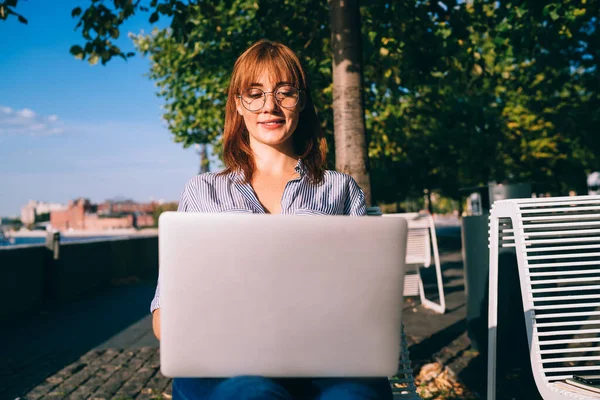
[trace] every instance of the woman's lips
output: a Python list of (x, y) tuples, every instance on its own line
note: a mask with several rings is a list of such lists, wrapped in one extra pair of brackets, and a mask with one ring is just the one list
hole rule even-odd
[(260, 125), (268, 129), (275, 129), (280, 127), (284, 125), (285, 121), (280, 119), (276, 120), (273, 120), (269, 121), (259, 122), (259, 126)]

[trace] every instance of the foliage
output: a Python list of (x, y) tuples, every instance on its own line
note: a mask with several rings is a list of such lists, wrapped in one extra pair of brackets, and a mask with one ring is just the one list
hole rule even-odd
[[(374, 182), (381, 192), (373, 194), (379, 199), (391, 200), (403, 196), (399, 188), (408, 186), (416, 193), (425, 188), (438, 188), (445, 194), (458, 199), (460, 187), (484, 184), (490, 181), (533, 181), (539, 190), (565, 194), (570, 187), (582, 191), (585, 181), (585, 172), (599, 167), (593, 155), (599, 143), (593, 127), (598, 117), (592, 110), (598, 102), (598, 2), (581, 0), (543, 4), (536, 2), (503, 3), (488, 1), (453, 3), (447, 1), (436, 10), (421, 10), (406, 5), (395, 13), (407, 23), (391, 24), (374, 12), (370, 19), (379, 25), (370, 34), (381, 39), (379, 54), (374, 49), (365, 52), (374, 58), (365, 65), (378, 67), (389, 80), (373, 90), (373, 104), (366, 107), (378, 116), (370, 119), (371, 146), (370, 155), (376, 171)], [(390, 5), (391, 14), (403, 4)]]
[[(540, 191), (563, 193), (572, 188), (582, 191), (586, 172), (599, 167), (593, 156), (600, 143), (593, 130), (598, 120), (592, 104), (598, 104), (597, 58), (591, 57), (598, 52), (597, 24), (598, 2), (556, 2), (541, 6), (537, 2), (503, 3), (489, 1), (436, 4), (374, 1), (363, 1), (362, 12), (366, 123), (370, 141), (369, 149), (374, 200), (389, 201), (420, 195), (424, 189), (437, 189), (447, 196), (460, 198), (459, 188), (495, 181), (533, 181)], [(176, 139), (186, 145), (206, 141), (219, 144), (227, 79), (235, 59), (251, 42), (263, 37), (282, 41), (298, 51), (311, 79), (316, 104), (332, 149), (331, 72), (331, 52), (326, 8), (307, 1), (286, 2), (264, 1), (220, 1), (188, 7), (191, 26), (184, 39), (168, 30), (134, 38), (138, 48), (154, 61), (150, 76), (159, 86), (159, 95), (167, 100), (165, 116)], [(291, 15), (285, 21), (277, 15)]]
[(154, 221), (154, 227), (158, 226), (158, 220), (161, 213), (168, 211), (177, 211), (178, 205), (178, 203), (174, 202), (167, 202), (169, 203), (164, 203), (157, 206), (156, 207), (152, 213), (152, 214)]
[(49, 212), (47, 213), (36, 214), (35, 217), (34, 223), (51, 221), (50, 220), (50, 214)]
[[(531, 181), (537, 191), (565, 195), (570, 188), (583, 193), (586, 173), (600, 169), (600, 135), (596, 132), (599, 125), (600, 77), (599, 0), (498, 1), (422, 1), (412, 2), (365, 0), (361, 2), (365, 109), (374, 202), (388, 202), (421, 197), (425, 188), (458, 200), (460, 187), (482, 185), (492, 181)], [(315, 101), (331, 150), (333, 146), (331, 52), (328, 3), (308, 0), (198, 0), (194, 1), (164, 0), (133, 1), (129, 0), (91, 0), (88, 9), (75, 8), (73, 12), (86, 43), (72, 48), (71, 53), (90, 62), (106, 62), (115, 56), (129, 58), (110, 41), (119, 36), (119, 25), (135, 13), (148, 12), (150, 23), (166, 17), (171, 20), (170, 28), (132, 37), (138, 50), (153, 60), (149, 77), (157, 83), (159, 96), (165, 99), (165, 118), (176, 141), (186, 146), (209, 142), (219, 154), (227, 81), (235, 59), (249, 45), (261, 37), (281, 41), (296, 51), (307, 69)], [(16, 5), (16, 0), (0, 2), (4, 6)]]
[(14, 227), (18, 227), (22, 226), (22, 222), (20, 218), (14, 218), (0, 217), (0, 227), (5, 226)]
[(20, 14), (14, 11), (18, 4), (18, 0), (0, 0), (0, 20), (5, 20), (12, 15), (12, 16), (17, 17), (18, 21), (22, 23), (27, 24), (28, 22), (26, 18)]

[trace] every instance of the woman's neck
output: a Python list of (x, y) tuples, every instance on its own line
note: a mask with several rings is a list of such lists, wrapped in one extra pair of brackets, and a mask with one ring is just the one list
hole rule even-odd
[(292, 144), (275, 147), (259, 143), (252, 143), (251, 145), (254, 155), (254, 160), (256, 168), (255, 173), (260, 176), (282, 177), (286, 177), (294, 173), (294, 170), (297, 164), (298, 159), (293, 150)]

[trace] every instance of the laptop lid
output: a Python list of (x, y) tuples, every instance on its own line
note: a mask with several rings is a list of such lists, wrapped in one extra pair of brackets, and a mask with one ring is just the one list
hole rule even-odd
[(275, 377), (390, 376), (396, 372), (399, 357), (403, 282), (407, 226), (404, 219), (336, 216), (303, 217), (297, 216), (182, 213), (168, 212), (161, 215), (159, 223), (159, 252), (161, 299), (161, 372), (167, 377), (223, 377), (243, 375), (255, 375)]

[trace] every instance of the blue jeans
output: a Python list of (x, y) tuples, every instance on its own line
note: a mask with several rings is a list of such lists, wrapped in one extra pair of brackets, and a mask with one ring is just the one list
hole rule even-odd
[(390, 386), (387, 378), (288, 378), (274, 379), (255, 376), (241, 376), (232, 378), (174, 378), (172, 392), (173, 400), (290, 400), (294, 399), (327, 400), (389, 400), (393, 398)]

